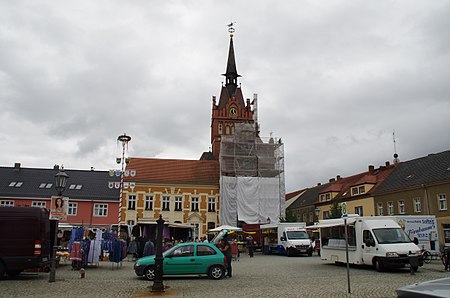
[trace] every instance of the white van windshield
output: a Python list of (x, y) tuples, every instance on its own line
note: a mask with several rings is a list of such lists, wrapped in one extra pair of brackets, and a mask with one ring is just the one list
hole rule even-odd
[(374, 229), (373, 232), (375, 235), (379, 244), (384, 244), (403, 243), (411, 243), (410, 239), (404, 231), (400, 228), (384, 228), (382, 229)]
[(307, 239), (309, 238), (306, 232), (307, 231), (287, 231), (287, 238), (291, 240), (302, 239)]

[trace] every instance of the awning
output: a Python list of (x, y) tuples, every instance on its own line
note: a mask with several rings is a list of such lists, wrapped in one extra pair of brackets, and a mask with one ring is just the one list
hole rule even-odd
[[(345, 224), (344, 219), (340, 218), (339, 219), (335, 219), (323, 220), (321, 221), (317, 224), (305, 227), (308, 229), (314, 229), (331, 227), (338, 226), (344, 226)], [(348, 218), (347, 221), (347, 225), (350, 225), (355, 223), (357, 219), (358, 218)]]
[(227, 225), (223, 225), (218, 227), (217, 227), (213, 229), (210, 229), (209, 232), (219, 232), (223, 230), (241, 231), (243, 230), (241, 228)]

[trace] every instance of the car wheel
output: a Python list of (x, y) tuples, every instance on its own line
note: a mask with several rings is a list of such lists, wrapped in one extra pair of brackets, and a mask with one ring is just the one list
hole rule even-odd
[(155, 267), (153, 266), (149, 266), (145, 268), (144, 272), (144, 276), (145, 276), (147, 280), (152, 281), (155, 279), (156, 272), (155, 271)]
[(377, 257), (374, 261), (374, 265), (375, 269), (379, 272), (382, 272), (384, 269), (384, 267), (380, 259), (378, 258)]
[(224, 267), (223, 267), (219, 265), (215, 265), (211, 266), (208, 272), (208, 276), (212, 279), (216, 280), (221, 279), (224, 275), (225, 271)]
[(419, 268), (418, 266), (413, 266), (415, 267), (412, 267), (413, 272), (417, 272)]

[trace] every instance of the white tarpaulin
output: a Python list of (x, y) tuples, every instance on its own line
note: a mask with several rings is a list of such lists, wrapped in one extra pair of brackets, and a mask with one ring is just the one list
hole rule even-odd
[(280, 188), (280, 179), (277, 177), (265, 178), (267, 177), (235, 177), (221, 176), (220, 187), (221, 204), (220, 209), (220, 216), (221, 224), (228, 225), (236, 225), (238, 221), (243, 221), (247, 223), (265, 223), (269, 217), (271, 222), (278, 222), (284, 208), (284, 186)]

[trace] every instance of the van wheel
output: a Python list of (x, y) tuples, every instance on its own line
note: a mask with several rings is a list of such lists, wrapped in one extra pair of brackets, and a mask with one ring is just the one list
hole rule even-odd
[(374, 261), (374, 265), (375, 269), (379, 272), (382, 272), (384, 269), (383, 265), (380, 259), (378, 258), (377, 257)]
[(292, 254), (292, 251), (289, 247), (286, 252), (286, 254), (289, 258), (290, 257), (294, 254)]
[(7, 272), (8, 276), (13, 277), (18, 275), (23, 271), (21, 270), (11, 270)]
[(0, 279), (3, 279), (5, 275), (6, 272), (5, 267), (1, 261), (0, 262)]

